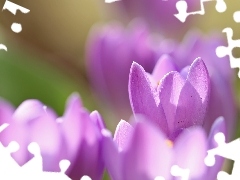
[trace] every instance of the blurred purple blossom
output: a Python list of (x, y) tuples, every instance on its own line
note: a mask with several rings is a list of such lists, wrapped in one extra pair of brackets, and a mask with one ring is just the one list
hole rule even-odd
[(77, 180), (84, 175), (88, 175), (93, 179), (100, 180), (103, 172), (103, 162), (101, 158), (101, 129), (105, 127), (100, 115), (95, 111), (90, 114), (87, 111), (82, 105), (80, 98), (77, 94), (74, 94), (69, 97), (64, 115), (58, 118), (54, 111), (47, 107), (38, 100), (26, 100), (15, 110), (9, 103), (3, 100), (0, 101), (0, 118), (1, 124), (6, 123), (10, 124), (0, 135), (0, 139), (4, 146), (7, 146), (11, 141), (15, 141), (20, 145), (20, 149), (12, 155), (21, 166), (33, 157), (28, 151), (27, 146), (32, 142), (37, 142), (39, 145), (41, 150), (41, 154), (43, 158), (43, 169), (46, 171), (60, 171), (58, 164), (59, 164), (60, 160), (65, 159), (69, 160), (71, 163), (67, 173), (73, 180)]
[[(176, 3), (180, 0), (137, 0), (139, 1), (131, 0), (122, 0), (113, 4), (119, 9), (119, 13), (120, 17), (125, 17), (125, 19), (131, 19), (139, 17), (143, 18), (149, 25), (155, 29), (159, 29), (164, 35), (173, 35), (180, 34), (187, 30), (192, 23), (192, 19), (188, 18), (187, 22), (183, 23), (178, 20), (178, 19), (173, 15), (178, 13), (176, 6)], [(198, 0), (185, 0), (187, 3), (188, 7), (187, 11), (189, 12), (198, 10), (201, 8), (200, 5), (200, 1)]]
[(178, 71), (191, 63), (197, 57), (201, 57), (206, 65), (209, 73), (211, 86), (210, 91), (209, 107), (205, 118), (204, 125), (205, 129), (209, 132), (212, 124), (215, 119), (220, 116), (224, 117), (227, 124), (227, 132), (226, 137), (229, 141), (234, 133), (235, 125), (236, 121), (237, 107), (235, 100), (234, 89), (234, 71), (230, 67), (229, 57), (218, 58), (215, 51), (218, 46), (226, 44), (221, 36), (217, 33), (213, 33), (208, 35), (204, 37), (199, 31), (192, 31), (187, 34), (181, 44), (177, 45), (175, 50), (170, 54), (175, 63)]
[(196, 126), (185, 129), (174, 141), (170, 141), (161, 130), (152, 125), (149, 120), (147, 121), (140, 118), (132, 125), (123, 120), (121, 120), (116, 129), (113, 140), (110, 132), (106, 130), (101, 130), (104, 136), (103, 141), (103, 157), (107, 170), (110, 175), (112, 180), (130, 180), (134, 179), (143, 180), (151, 180), (160, 175), (166, 179), (175, 179), (170, 175), (170, 170), (173, 165), (177, 165), (182, 168), (190, 170), (190, 179), (198, 180), (207, 179), (212, 180), (216, 179), (217, 173), (221, 169), (223, 162), (223, 158), (218, 158), (214, 166), (212, 167), (207, 167), (204, 163), (204, 159), (207, 154), (207, 150), (217, 146), (213, 138), (216, 133), (221, 132), (225, 133), (225, 124), (224, 119), (220, 117), (213, 124), (209, 137), (206, 137), (206, 133), (201, 126)]
[(89, 36), (86, 53), (88, 74), (94, 91), (100, 96), (103, 102), (107, 102), (114, 111), (118, 113), (121, 117), (129, 117), (130, 113), (130, 107), (127, 88), (127, 84), (129, 75), (129, 70), (133, 61), (137, 62), (144, 67), (147, 72), (152, 72), (154, 66), (161, 54), (171, 52), (171, 48), (169, 48), (168, 41), (161, 41), (161, 44), (155, 45), (149, 31), (143, 22), (135, 21), (130, 24), (128, 29), (124, 29), (120, 24), (113, 23), (103, 27), (95, 26)]
[[(114, 107), (114, 112), (120, 114), (122, 118), (128, 118), (130, 114), (129, 105), (129, 100), (127, 90), (127, 86), (130, 64), (134, 61), (139, 64), (149, 73), (158, 74), (158, 82), (167, 73), (173, 70), (179, 71), (183, 70), (182, 75), (187, 71), (186, 67), (190, 65), (196, 57), (201, 57), (204, 61), (208, 70), (211, 83), (209, 105), (206, 114), (204, 124), (203, 124), (208, 133), (212, 124), (215, 119), (220, 116), (224, 116), (227, 123), (227, 127), (228, 133), (226, 134), (228, 141), (234, 132), (234, 124), (236, 121), (236, 105), (234, 101), (233, 84), (234, 76), (227, 57), (219, 58), (216, 56), (215, 49), (220, 45), (224, 44), (223, 39), (217, 34), (208, 35), (206, 37), (197, 31), (191, 31), (186, 35), (181, 43), (171, 40), (161, 38), (157, 40), (156, 36), (146, 31), (146, 27), (135, 24), (135, 31), (125, 30), (121, 27), (114, 25), (109, 26), (102, 29), (95, 29), (90, 36), (89, 43), (87, 47), (87, 54), (88, 72), (94, 91)], [(157, 71), (153, 72), (153, 68), (163, 54), (167, 54), (172, 61), (171, 65), (166, 65)], [(142, 32), (137, 37), (135, 32)], [(151, 39), (150, 46), (146, 39)]]

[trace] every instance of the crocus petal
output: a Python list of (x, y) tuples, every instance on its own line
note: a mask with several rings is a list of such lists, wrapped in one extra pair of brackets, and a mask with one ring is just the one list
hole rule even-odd
[(133, 129), (131, 125), (127, 122), (123, 120), (121, 120), (118, 124), (116, 130), (114, 134), (114, 141), (118, 146), (119, 150), (124, 150), (126, 146), (131, 134)]
[[(208, 150), (212, 149), (217, 147), (218, 145), (215, 140), (214, 137), (218, 132), (221, 132), (226, 135), (226, 126), (225, 121), (223, 117), (218, 117), (220, 118), (217, 118), (212, 126), (209, 136), (208, 141)], [(223, 165), (224, 159), (223, 157), (215, 156), (215, 164), (213, 166), (209, 167), (207, 167), (207, 171), (206, 171), (204, 176), (200, 179), (216, 179), (217, 175), (217, 174), (221, 169)]]
[(187, 77), (189, 70), (190, 66), (187, 66), (183, 68), (180, 72), (181, 76), (185, 79), (187, 79)]
[(165, 136), (155, 127), (148, 123), (138, 122), (134, 127), (132, 135), (125, 152), (123, 155), (124, 169), (124, 178), (122, 179), (129, 180), (137, 179), (140, 180), (151, 180), (158, 176), (162, 176), (169, 180), (170, 176), (170, 172), (172, 153), (171, 148), (167, 145)]
[[(98, 29), (99, 29), (98, 25), (97, 27), (93, 27), (93, 28), (90, 33), (90, 35), (88, 39), (86, 51), (86, 57), (87, 61), (88, 73), (92, 82), (93, 88), (97, 88), (98, 89), (97, 93), (104, 97), (102, 98), (107, 98), (107, 93), (109, 92), (107, 88), (107, 85), (105, 81), (105, 77), (102, 68), (103, 63), (102, 62), (105, 58), (101, 56), (103, 56), (102, 52), (105, 45), (106, 38), (107, 30), (105, 30), (101, 33)], [(117, 31), (118, 32), (119, 31), (115, 29), (119, 29), (118, 26), (114, 28), (113, 32)]]
[(45, 108), (46, 106), (39, 101), (34, 99), (30, 100), (27, 100), (21, 103), (14, 113), (13, 115), (13, 119), (22, 123), (29, 123), (27, 122), (38, 118), (44, 113), (45, 113)]
[(98, 111), (94, 110), (96, 111), (92, 111), (94, 112), (90, 113), (90, 117), (95, 124), (96, 124), (100, 131), (103, 129), (105, 129), (106, 126), (101, 116)]
[(109, 174), (113, 180), (121, 180), (123, 179), (122, 176), (123, 173), (121, 167), (122, 164), (121, 163), (122, 157), (121, 159), (121, 154), (118, 150), (118, 148), (116, 144), (114, 142), (112, 138), (111, 132), (105, 129), (103, 129), (102, 132), (103, 136), (102, 143), (102, 154), (104, 162), (104, 163)]
[(12, 153), (13, 158), (16, 160), (19, 165), (22, 165), (28, 161), (29, 159), (27, 151), (28, 140), (27, 140), (29, 136), (28, 131), (28, 129), (22, 123), (18, 123), (13, 121), (9, 121), (11, 122), (9, 126), (3, 131), (0, 134), (0, 140), (2, 144), (6, 147), (8, 146), (10, 142), (15, 141), (19, 144), (20, 147), (18, 151), (14, 153)]
[(233, 136), (235, 127), (235, 121), (237, 120), (236, 115), (237, 110), (236, 107), (235, 99), (233, 91), (233, 86), (230, 79), (225, 79), (221, 76), (218, 75), (220, 74), (215, 73), (215, 74), (211, 76), (211, 89), (209, 101), (209, 105), (207, 113), (205, 119), (204, 128), (208, 131), (206, 132), (210, 132), (211, 126), (214, 122), (214, 120), (218, 118), (219, 116), (223, 116), (225, 120), (227, 123), (227, 129), (226, 140), (228, 141), (232, 140)]
[(53, 160), (56, 163), (50, 163), (48, 156), (56, 155), (59, 148), (59, 135), (55, 121), (55, 113), (51, 110), (48, 111), (44, 105), (40, 101), (36, 100), (27, 100), (22, 103), (17, 109), (12, 116), (11, 120), (10, 125), (3, 134), (1, 134), (2, 138), (2, 142), (5, 144), (11, 141), (15, 141), (19, 144), (21, 148), (18, 152), (14, 153), (14, 156), (21, 165), (30, 159), (31, 157), (27, 150), (27, 147), (30, 142), (37, 142), (41, 146), (42, 154), (44, 158), (43, 165), (44, 169), (55, 170), (53, 165), (57, 163)]
[(174, 147), (175, 153), (175, 160), (174, 165), (178, 165), (181, 168), (190, 170), (190, 179), (192, 178), (196, 178), (201, 177), (201, 176), (205, 171), (206, 167), (204, 163), (204, 158), (206, 157), (207, 153), (207, 139), (204, 130), (200, 127), (192, 127), (183, 131), (178, 137), (175, 141)]
[(154, 90), (148, 78), (147, 79), (147, 75), (142, 67), (136, 63), (133, 63), (130, 70), (129, 81), (129, 93), (130, 103), (134, 114), (141, 114), (151, 121), (160, 128), (161, 130), (167, 134), (168, 132), (167, 124), (162, 107), (159, 103), (159, 99), (157, 94)]
[(165, 76), (162, 80), (161, 82), (159, 94), (160, 102), (161, 103), (164, 110), (165, 115), (167, 120), (169, 130), (169, 134), (173, 134), (175, 130), (175, 115), (178, 104), (179, 98), (180, 93), (185, 83), (185, 81), (178, 72), (171, 72)]
[(201, 58), (197, 58), (192, 64), (190, 67), (189, 72), (187, 79), (197, 91), (201, 99), (204, 106), (207, 106), (208, 102), (209, 95), (210, 91), (210, 80), (207, 68), (206, 67), (206, 66)]
[(181, 91), (180, 95), (176, 112), (175, 127), (177, 129), (183, 129), (189, 127), (193, 125), (203, 125), (203, 123), (206, 112), (210, 90), (210, 86), (208, 72), (204, 63), (200, 58), (197, 58), (190, 67), (189, 69), (189, 73), (185, 84)]
[[(69, 173), (69, 177), (73, 179), (76, 179), (85, 175), (87, 175), (93, 179), (100, 180), (102, 176), (103, 172), (103, 161), (101, 157), (101, 141), (100, 133), (98, 128), (91, 119), (90, 120), (89, 113), (86, 111), (82, 111), (81, 114), (79, 121), (80, 123), (80, 127), (78, 135), (80, 137), (81, 143), (80, 148), (79, 146), (77, 155), (73, 161), (70, 162), (72, 163), (70, 166), (71, 169)], [(73, 137), (71, 138), (75, 138), (77, 137)]]
[(202, 107), (202, 103), (200, 98), (197, 92), (191, 84), (187, 81), (186, 81), (179, 96), (179, 98), (175, 116), (175, 120), (174, 125), (175, 130), (178, 130), (187, 128), (191, 126), (198, 125), (203, 125), (204, 117), (205, 113), (203, 112), (206, 111), (206, 108)]
[(61, 120), (58, 120), (60, 126), (62, 130), (63, 135), (67, 150), (69, 152), (67, 157), (63, 157), (70, 160), (74, 158), (73, 156), (76, 154), (81, 142), (81, 136), (79, 135), (80, 129), (80, 122), (82, 106), (81, 100), (78, 94), (74, 93), (68, 98), (65, 112), (62, 118), (59, 119)]
[(157, 82), (161, 80), (166, 74), (172, 71), (176, 71), (176, 68), (173, 62), (172, 61), (171, 57), (167, 55), (162, 55), (155, 66), (153, 72), (152, 71), (152, 76), (154, 77)]
[(28, 123), (26, 125), (27, 130), (29, 135), (28, 142), (36, 142), (41, 148), (41, 152), (43, 159), (43, 168), (44, 170), (53, 171), (58, 171), (59, 167), (58, 164), (61, 159), (60, 160), (61, 144), (61, 140), (62, 140), (58, 126), (55, 120), (55, 116), (51, 116), (51, 113), (47, 113), (48, 109), (45, 109), (46, 112), (36, 119), (32, 120)]

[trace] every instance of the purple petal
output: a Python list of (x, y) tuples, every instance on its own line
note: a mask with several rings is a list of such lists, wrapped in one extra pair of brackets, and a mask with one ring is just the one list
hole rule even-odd
[[(220, 118), (217, 118), (212, 126), (208, 139), (208, 150), (212, 149), (218, 146), (218, 145), (214, 139), (214, 136), (219, 132), (221, 132), (226, 135), (226, 126), (225, 121), (223, 117), (218, 117)], [(223, 157), (215, 156), (215, 162), (214, 166), (208, 167), (207, 166), (207, 170), (205, 174), (201, 179), (207, 179), (205, 178), (212, 179), (216, 179), (217, 175), (217, 174), (221, 169), (223, 165), (224, 159)]]
[[(75, 138), (80, 138), (81, 143), (79, 149), (78, 147), (77, 156), (71, 162), (70, 170), (69, 173), (69, 177), (73, 179), (82, 177), (83, 175), (87, 175), (93, 179), (100, 180), (102, 176), (103, 172), (103, 162), (101, 156), (101, 140), (100, 133), (98, 128), (90, 118), (88, 112), (82, 110), (81, 115), (79, 121), (80, 122), (80, 126), (79, 131), (77, 137), (72, 136), (73, 140)], [(68, 130), (71, 131), (71, 129)]]
[(114, 141), (118, 146), (119, 150), (124, 150), (127, 144), (133, 129), (131, 125), (127, 122), (123, 120), (122, 120), (118, 123), (114, 136)]
[(64, 137), (68, 154), (68, 157), (70, 160), (75, 157), (75, 155), (80, 145), (81, 139), (80, 133), (81, 123), (81, 117), (82, 105), (81, 100), (78, 94), (72, 94), (68, 99), (66, 109), (63, 117), (59, 120), (59, 124), (62, 130), (63, 137)]
[(103, 128), (104, 130), (106, 126), (101, 116), (98, 111), (93, 111), (90, 115), (90, 117), (99, 129), (101, 131)]
[(55, 120), (55, 116), (51, 116), (50, 113), (45, 113), (36, 119), (30, 121), (26, 126), (29, 137), (28, 139), (28, 143), (32, 142), (36, 142), (40, 146), (43, 159), (43, 168), (44, 170), (53, 171), (58, 171), (59, 167), (58, 164), (61, 159), (60, 160), (61, 144), (61, 140), (62, 140), (58, 126), (58, 125)]
[(142, 67), (136, 63), (133, 63), (131, 67), (129, 78), (129, 93), (130, 103), (134, 114), (140, 114), (145, 115), (147, 120), (148, 119), (160, 128), (163, 132), (167, 134), (168, 132), (167, 124), (162, 107), (160, 104), (158, 107), (159, 101), (159, 99), (157, 94), (154, 90), (148, 78), (147, 79), (147, 75)]
[(0, 133), (0, 140), (2, 144), (6, 147), (7, 147), (10, 142), (15, 141), (19, 144), (20, 148), (17, 152), (13, 153), (12, 154), (13, 158), (16, 160), (19, 165), (23, 165), (25, 163), (29, 160), (29, 157), (27, 151), (28, 139), (29, 135), (28, 130), (24, 124), (13, 121), (12, 122), (10, 118), (10, 124), (5, 130)]
[(175, 118), (176, 110), (178, 105), (179, 97), (181, 91), (185, 83), (185, 81), (178, 72), (171, 72), (163, 78), (161, 82), (160, 88), (160, 92), (159, 96), (160, 98), (160, 102), (164, 110), (165, 115), (167, 120), (169, 131), (170, 136), (175, 130)]
[(197, 125), (203, 125), (203, 122), (206, 108), (205, 110), (204, 107), (203, 109), (201, 100), (197, 92), (191, 84), (187, 81), (186, 82), (184, 85), (180, 94), (177, 107), (176, 112), (174, 125), (175, 131)]
[(175, 141), (174, 147), (175, 153), (175, 160), (174, 165), (178, 165), (181, 168), (190, 170), (190, 179), (192, 178), (196, 178), (201, 177), (201, 176), (205, 171), (206, 167), (204, 163), (204, 158), (206, 157), (207, 147), (207, 141), (206, 136), (204, 130), (200, 127), (191, 127), (191, 128), (184, 130), (178, 137)]
[(186, 79), (187, 79), (187, 74), (188, 76), (190, 66), (187, 66), (183, 68), (180, 73), (183, 78)]
[(123, 179), (122, 176), (123, 174), (121, 164), (121, 154), (118, 150), (118, 148), (114, 142), (112, 138), (111, 132), (105, 129), (103, 129), (102, 132), (103, 136), (102, 143), (102, 154), (104, 163), (108, 172), (111, 177), (111, 179), (117, 180), (121, 180)]
[[(99, 31), (99, 27), (97, 26), (98, 27), (93, 27), (93, 28), (90, 33), (87, 44), (86, 55), (87, 63), (88, 73), (90, 77), (91, 82), (94, 87), (92, 88), (96, 88), (98, 90), (97, 93), (106, 98), (107, 93), (109, 93), (105, 79), (105, 78), (102, 65), (102, 60), (106, 58), (102, 58), (103, 48), (105, 47), (104, 44), (106, 37), (105, 38), (107, 29), (102, 33)], [(116, 30), (115, 29), (114, 27), (114, 33)]]
[(203, 104), (203, 109), (205, 109), (203, 112), (205, 115), (206, 108), (208, 103), (210, 90), (210, 80), (209, 76), (208, 71), (202, 59), (200, 58), (196, 58), (190, 67), (189, 72), (187, 79), (196, 90), (200, 97)]
[(184, 129), (194, 125), (203, 125), (204, 118), (205, 116), (208, 103), (209, 94), (210, 86), (208, 73), (206, 67), (203, 62), (200, 58), (197, 58), (190, 67), (189, 72), (186, 83), (185, 84), (181, 91), (180, 95), (176, 112), (175, 123), (175, 130)]
[(158, 61), (157, 62), (157, 63), (154, 68), (152, 75), (156, 81), (157, 82), (158, 82), (168, 73), (172, 71), (176, 71), (176, 68), (173, 62), (172, 61), (171, 57), (167, 55), (162, 55)]
[[(26, 100), (20, 105), (14, 113), (10, 125), (2, 135), (1, 133), (2, 141), (6, 144), (13, 140), (18, 142), (21, 148), (18, 152), (13, 155), (21, 165), (30, 159), (31, 157), (27, 150), (27, 145), (32, 142), (37, 142), (41, 148), (42, 153), (44, 161), (43, 164), (45, 170), (59, 170), (53, 165), (57, 163), (56, 158), (51, 157), (57, 157), (57, 153), (59, 149), (60, 141), (58, 129), (55, 120), (56, 117), (54, 112), (50, 109), (48, 110), (40, 101), (36, 100)], [(49, 162), (50, 158), (54, 163)]]
[(45, 113), (45, 108), (46, 106), (39, 101), (37, 100), (31, 99), (33, 100), (27, 100), (21, 103), (14, 113), (13, 115), (13, 119), (22, 123), (27, 123), (27, 122), (38, 118), (43, 114)]
[(234, 122), (238, 119), (236, 117), (237, 107), (235, 102), (236, 98), (234, 97), (233, 86), (230, 82), (229, 79), (225, 79), (221, 76), (218, 75), (220, 74), (215, 74), (211, 76), (211, 90), (210, 95), (209, 104), (207, 112), (205, 119), (204, 128), (208, 131), (206, 132), (210, 132), (211, 127), (214, 122), (219, 116), (223, 116), (225, 120), (227, 123), (227, 130), (226, 139), (227, 141), (232, 140), (236, 123)]
[(155, 127), (148, 123), (138, 122), (135, 126), (130, 140), (126, 150), (123, 156), (123, 162), (124, 162), (123, 166), (125, 174), (124, 175), (124, 179), (127, 180), (137, 179), (140, 180), (147, 180), (147, 179), (151, 180), (158, 176), (162, 176), (169, 180), (170, 176), (170, 169), (172, 161), (172, 153), (171, 148), (167, 146), (166, 139), (162, 133)]

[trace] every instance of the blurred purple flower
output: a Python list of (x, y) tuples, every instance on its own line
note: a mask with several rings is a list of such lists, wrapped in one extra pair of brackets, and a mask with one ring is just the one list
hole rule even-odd
[(130, 114), (130, 107), (127, 88), (127, 84), (129, 75), (129, 70), (133, 61), (137, 62), (143, 66), (147, 72), (151, 72), (160, 54), (172, 52), (168, 44), (164, 41), (156, 47), (152, 41), (150, 34), (146, 26), (141, 21), (134, 21), (126, 31), (120, 24), (110, 24), (102, 28), (96, 27), (93, 29), (89, 37), (86, 55), (88, 72), (92, 86), (96, 93), (101, 97), (103, 101), (107, 101), (114, 110), (124, 118), (124, 114), (128, 118)]
[(170, 141), (161, 130), (160, 130), (147, 121), (141, 120), (136, 121), (133, 126), (123, 120), (121, 120), (116, 129), (113, 140), (110, 132), (106, 130), (102, 130), (102, 134), (104, 135), (103, 142), (103, 156), (106, 167), (112, 179), (113, 180), (130, 180), (134, 179), (143, 180), (152, 180), (159, 175), (167, 179), (173, 179), (170, 173), (171, 168), (173, 165), (177, 165), (182, 168), (190, 170), (190, 174), (189, 179), (200, 180), (205, 179), (214, 180), (223, 163), (223, 158), (217, 158), (214, 167), (205, 167), (204, 160), (207, 154), (207, 150), (217, 146), (213, 138), (216, 133), (221, 132), (225, 133), (225, 124), (224, 119), (220, 117), (214, 123), (212, 127), (211, 132), (208, 138), (206, 138), (206, 134), (201, 126), (196, 126), (185, 129), (174, 141)]
[(43, 158), (43, 169), (49, 171), (59, 171), (59, 165), (60, 160), (65, 159), (69, 160), (71, 163), (67, 173), (73, 180), (81, 178), (84, 175), (88, 175), (93, 179), (100, 180), (103, 172), (103, 163), (101, 157), (101, 129), (104, 127), (103, 122), (98, 112), (94, 111), (93, 113), (89, 114), (83, 106), (79, 97), (76, 93), (69, 97), (64, 115), (58, 118), (54, 111), (47, 107), (37, 100), (26, 100), (15, 110), (10, 104), (2, 100), (0, 102), (0, 118), (1, 124), (6, 123), (10, 124), (0, 135), (0, 139), (4, 146), (7, 146), (11, 141), (15, 141), (20, 145), (20, 149), (12, 155), (21, 166), (33, 157), (28, 151), (27, 146), (32, 142), (37, 142), (39, 145), (41, 150), (41, 154)]
[(136, 63), (133, 63), (130, 71), (129, 80), (129, 96), (132, 109), (134, 114), (140, 114), (144, 116), (162, 130), (168, 138), (174, 140), (181, 131), (189, 127), (197, 125), (203, 125), (204, 119), (208, 104), (209, 99), (210, 87), (208, 72), (204, 63), (199, 57), (192, 63), (190, 67), (185, 67), (179, 74), (175, 68), (170, 57), (163, 55), (156, 65), (152, 75), (146, 73), (142, 67)]
[[(160, 29), (162, 33), (167, 34), (175, 35), (178, 34), (178, 35), (182, 33), (187, 30), (192, 21), (190, 16), (185, 23), (180, 22), (180, 21), (173, 15), (178, 13), (176, 6), (176, 2), (180, 1), (178, 0), (137, 0), (139, 1), (131, 0), (121, 0), (121, 1), (114, 3), (120, 10), (120, 16), (129, 16), (125, 18), (130, 18), (130, 19), (138, 17), (142, 18), (147, 22), (154, 28), (156, 28)], [(188, 12), (195, 11), (200, 9), (200, 1), (196, 0), (186, 0), (188, 7)]]
[(234, 71), (230, 68), (229, 59), (228, 57), (220, 58), (217, 57), (215, 51), (216, 48), (221, 45), (226, 45), (226, 44), (218, 33), (214, 33), (205, 37), (198, 31), (190, 31), (185, 37), (182, 43), (176, 46), (175, 50), (170, 53), (178, 71), (192, 63), (193, 59), (197, 57), (201, 57), (204, 61), (207, 67), (209, 73), (211, 85), (210, 92), (209, 107), (205, 118), (204, 125), (205, 129), (209, 132), (212, 124), (215, 119), (220, 116), (224, 117), (227, 123), (227, 132), (226, 137), (229, 141), (234, 133), (235, 126), (237, 110), (236, 109), (236, 104), (234, 98), (233, 81), (234, 83)]
[[(234, 101), (233, 84), (233, 71), (230, 67), (228, 58), (219, 58), (216, 56), (215, 49), (219, 46), (225, 44), (222, 38), (216, 34), (210, 35), (205, 37), (196, 31), (190, 31), (185, 37), (182, 43), (175, 42), (168, 40), (163, 40), (161, 46), (156, 40), (155, 44), (150, 46), (153, 47), (154, 51), (150, 51), (152, 55), (147, 58), (143, 54), (134, 52), (149, 52), (149, 47), (144, 45), (144, 43), (138, 35), (139, 40), (134, 40), (134, 33), (128, 33), (121, 28), (116, 28), (116, 26), (110, 26), (113, 28), (106, 28), (107, 30), (103, 31), (99, 30), (98, 33), (94, 32), (91, 34), (87, 51), (89, 75), (95, 92), (97, 93), (115, 107), (114, 111), (120, 113), (122, 118), (128, 118), (130, 114), (129, 105), (129, 100), (127, 91), (128, 73), (129, 75), (130, 64), (134, 61), (141, 65), (148, 73), (158, 74), (158, 82), (167, 73), (173, 70), (180, 71), (191, 64), (196, 57), (201, 57), (206, 64), (209, 74), (211, 83), (209, 105), (206, 113), (205, 114), (204, 128), (209, 132), (212, 124), (215, 119), (220, 116), (224, 116), (227, 123), (227, 130), (226, 139), (229, 140), (234, 132), (234, 125), (236, 121), (236, 105)], [(160, 70), (153, 72), (153, 68), (160, 56), (165, 53), (168, 54), (172, 61), (171, 65), (164, 65)], [(147, 33), (147, 36), (141, 36), (151, 38), (151, 34)], [(140, 32), (140, 25), (137, 32)], [(139, 45), (143, 48), (138, 48)], [(124, 48), (124, 53), (122, 53)]]

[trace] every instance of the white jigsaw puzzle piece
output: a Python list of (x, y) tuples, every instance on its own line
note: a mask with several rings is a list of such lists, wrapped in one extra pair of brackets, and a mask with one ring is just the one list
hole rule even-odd
[(26, 8), (14, 3), (10, 1), (6, 0), (5, 2), (2, 10), (6, 10), (6, 9), (10, 11), (12, 14), (16, 15), (17, 11), (18, 10), (25, 14), (30, 12), (30, 10)]
[(33, 142), (28, 145), (28, 150), (30, 153), (34, 155), (34, 157), (27, 162), (21, 167), (22, 169), (22, 171), (36, 173), (43, 172), (43, 164), (41, 155), (40, 148), (38, 144), (34, 142)]
[(225, 158), (230, 159), (234, 161), (233, 169), (232, 170), (232, 174), (230, 175), (227, 173), (223, 171), (220, 171), (217, 176), (217, 179), (220, 180), (239, 180), (240, 178), (240, 152), (239, 154), (240, 146), (240, 138), (237, 139), (228, 143), (225, 143), (225, 137), (223, 133), (217, 133), (214, 137), (218, 145), (219, 146), (213, 149), (209, 150), (208, 149), (208, 154), (206, 158), (205, 159), (205, 164), (208, 166), (213, 166), (215, 163), (215, 156), (217, 155)]
[(177, 176), (181, 177), (181, 180), (188, 180), (189, 178), (190, 170), (188, 169), (183, 169), (176, 165), (175, 165), (171, 167), (171, 174), (176, 177), (179, 177)]
[(216, 1), (216, 4), (215, 9), (220, 13), (225, 12), (227, 8), (226, 4), (224, 0), (200, 0), (200, 10), (198, 11), (191, 12), (187, 12), (188, 6), (186, 1), (185, 0), (181, 0), (176, 3), (176, 8), (178, 12), (178, 14), (174, 14), (174, 16), (182, 22), (185, 22), (187, 17), (191, 15), (204, 15), (205, 13), (204, 2), (215, 1)]
[(158, 176), (153, 179), (155, 180), (165, 180), (165, 178), (161, 176)]
[(79, 180), (92, 180), (90, 177), (85, 175), (86, 176), (84, 176)]
[[(13, 14), (16, 15), (17, 11), (18, 10), (23, 13), (25, 14), (30, 12), (30, 10), (26, 8), (14, 3), (10, 1), (6, 0), (3, 7), (2, 12), (3, 10), (7, 10), (9, 11)], [(11, 29), (12, 31), (16, 33), (20, 33), (22, 30), (22, 25), (18, 23), (14, 22), (13, 24), (12, 22)], [(4, 45), (2, 48), (5, 49)]]
[[(12, 158), (11, 153), (18, 151), (20, 147), (18, 143), (14, 141), (11, 141), (7, 147), (4, 147), (2, 143), (0, 141), (0, 179), (9, 180), (17, 179), (32, 180), (56, 180), (54, 179), (61, 180), (71, 180), (65, 173), (70, 165), (70, 161), (66, 160), (61, 160), (59, 164), (60, 170), (60, 172), (49, 172), (43, 171), (43, 167), (42, 158), (39, 145), (37, 143), (33, 142), (28, 145), (28, 151), (35, 156), (22, 166), (21, 166)], [(0, 132), (7, 128), (8, 124), (5, 123), (0, 126)]]
[[(222, 46), (217, 47), (216, 50), (216, 55), (221, 58), (228, 55), (230, 60), (230, 67), (233, 68), (240, 68), (240, 58), (234, 58), (233, 53), (232, 55), (232, 50), (237, 47), (239, 47), (240, 49), (240, 39), (234, 40), (232, 39), (233, 35), (233, 29), (228, 27), (224, 29), (223, 30), (222, 32), (226, 33), (228, 45), (228, 47)], [(238, 73), (239, 79), (240, 77), (240, 70)]]

